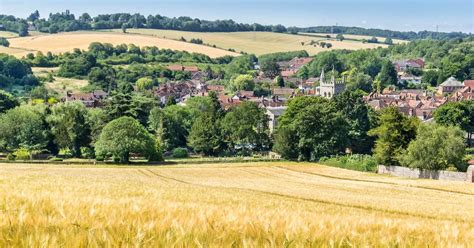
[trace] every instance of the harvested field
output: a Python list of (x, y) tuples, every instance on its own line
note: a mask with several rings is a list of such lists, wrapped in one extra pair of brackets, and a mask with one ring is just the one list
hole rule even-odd
[(75, 48), (86, 50), (91, 42), (95, 42), (110, 43), (115, 45), (122, 44), (134, 44), (138, 46), (156, 46), (160, 48), (200, 53), (205, 54), (211, 57), (219, 57), (227, 55), (237, 56), (238, 54), (220, 49), (200, 45), (148, 36), (118, 33), (90, 32), (72, 32), (68, 33), (63, 33), (47, 35), (41, 35), (9, 39), (10, 43), (10, 48), (29, 50), (33, 52), (40, 51), (44, 53), (49, 51), (53, 53), (62, 53), (73, 50)]

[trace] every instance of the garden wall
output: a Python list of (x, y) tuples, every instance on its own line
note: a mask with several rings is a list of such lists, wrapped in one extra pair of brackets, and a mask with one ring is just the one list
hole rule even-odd
[(405, 167), (395, 166), (389, 166), (379, 165), (377, 173), (382, 174), (389, 174), (394, 176), (412, 178), (434, 179), (437, 180), (462, 181), (473, 182), (474, 178), (473, 179), (474, 166), (470, 166), (467, 172), (438, 171), (428, 170), (413, 169)]

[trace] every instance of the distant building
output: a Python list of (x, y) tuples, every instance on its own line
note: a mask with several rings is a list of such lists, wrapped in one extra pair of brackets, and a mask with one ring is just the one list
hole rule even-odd
[(83, 103), (86, 107), (91, 108), (101, 107), (103, 105), (103, 101), (107, 98), (108, 94), (105, 92), (101, 90), (97, 90), (90, 93), (73, 93), (67, 92), (65, 97), (61, 101), (68, 102), (79, 101)]
[(423, 69), (424, 67), (424, 60), (422, 59), (410, 59), (406, 60), (402, 60), (396, 61), (393, 63), (397, 72), (402, 72), (406, 71), (410, 69)]
[(333, 73), (331, 81), (326, 81), (324, 72), (324, 68), (321, 73), (320, 79), (319, 94), (321, 96), (327, 98), (331, 98), (339, 94), (344, 91), (345, 87), (345, 81), (344, 77), (341, 81), (336, 81), (334, 73), (335, 75), (334, 70), (333, 68)]
[(266, 113), (269, 118), (268, 121), (268, 125), (270, 133), (273, 133), (276, 129), (278, 125), (278, 118), (285, 112), (286, 108), (287, 107), (267, 107), (266, 109)]
[(464, 84), (457, 80), (453, 77), (451, 77), (449, 78), (441, 84), (439, 86), (438, 90), (438, 94), (442, 95), (449, 94), (450, 94), (464, 87)]

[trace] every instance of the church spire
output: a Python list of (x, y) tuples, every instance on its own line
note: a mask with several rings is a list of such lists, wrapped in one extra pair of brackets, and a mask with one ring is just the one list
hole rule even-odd
[(323, 67), (321, 73), (320, 78), (320, 82), (323, 83), (325, 82), (325, 74), (324, 69)]

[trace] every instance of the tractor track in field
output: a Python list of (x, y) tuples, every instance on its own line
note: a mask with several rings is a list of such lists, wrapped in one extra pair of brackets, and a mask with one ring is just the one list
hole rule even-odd
[(408, 185), (401, 184), (390, 182), (375, 181), (371, 180), (361, 179), (350, 178), (342, 177), (332, 176), (324, 174), (312, 172), (296, 170), (285, 167), (280, 166), (276, 166), (273, 168), (278, 168), (284, 170), (305, 174), (318, 176), (332, 179), (350, 181), (360, 182), (373, 183), (391, 185), (395, 186), (399, 186), (411, 188), (415, 188), (427, 190), (438, 191), (447, 193), (451, 193), (467, 195), (474, 196), (474, 194), (471, 193), (452, 190), (435, 188), (431, 187), (420, 186)]
[[(326, 200), (312, 198), (308, 198), (289, 195), (280, 193), (261, 190), (244, 188), (236, 187), (216, 186), (208, 185), (197, 183), (189, 182), (172, 177), (163, 175), (155, 171), (149, 169), (145, 169), (149, 172), (156, 176), (157, 178), (164, 179), (184, 184), (189, 185), (200, 187), (216, 189), (223, 189), (243, 191), (273, 196), (284, 198), (292, 200), (297, 200), (316, 203), (338, 206), (339, 207), (343, 207), (371, 211), (396, 215), (400, 215), (418, 218), (448, 221), (465, 223), (469, 223), (469, 221), (464, 219), (454, 218), (447, 218), (429, 215), (421, 214), (414, 214), (406, 212), (395, 210), (383, 209), (375, 207), (370, 206), (356, 205), (334, 202)], [(339, 177), (334, 179), (340, 179)]]

